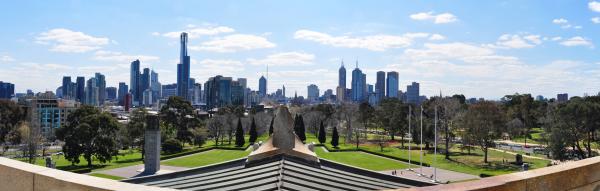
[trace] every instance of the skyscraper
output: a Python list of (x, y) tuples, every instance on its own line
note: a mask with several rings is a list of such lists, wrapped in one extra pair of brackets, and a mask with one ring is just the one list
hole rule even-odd
[(142, 74), (141, 73), (140, 86), (141, 84), (140, 90), (143, 92), (148, 89), (150, 88), (150, 69), (148, 68), (144, 68)]
[(0, 99), (9, 99), (13, 97), (14, 95), (14, 84), (6, 82), (4, 82), (0, 81)]
[(105, 100), (106, 100), (106, 83), (105, 76), (100, 73), (95, 73), (96, 84), (98, 88), (98, 105), (103, 105)]
[(412, 82), (412, 84), (407, 86), (406, 96), (406, 100), (408, 103), (412, 103), (418, 105), (420, 104), (420, 97), (419, 99), (420, 91), (419, 83), (415, 82)]
[(392, 71), (387, 73), (387, 83), (386, 96), (392, 98), (398, 98), (399, 82), (399, 76), (397, 72)]
[(159, 83), (158, 73), (157, 73), (153, 70), (149, 73), (151, 73), (150, 78), (150, 89), (151, 89), (153, 93), (152, 98), (153, 99), (152, 101), (153, 103), (157, 101), (158, 101), (159, 98), (162, 97), (162, 86), (160, 82)]
[(86, 95), (86, 100), (85, 102), (87, 105), (98, 106), (98, 89), (97, 82), (96, 78), (92, 77), (93, 78), (88, 79), (86, 85), (86, 91), (85, 89)]
[(260, 80), (259, 78), (259, 92), (261, 97), (266, 97), (267, 93), (267, 80), (264, 76), (261, 76)]
[(342, 62), (338, 72), (339, 72), (338, 86), (344, 88), (345, 90), (346, 86), (346, 69), (345, 69), (343, 61)]
[(130, 74), (130, 90), (132, 98), (132, 105), (136, 105), (140, 103), (140, 97), (141, 93), (140, 86), (140, 60), (136, 60), (131, 63)]
[(106, 87), (106, 99), (109, 100), (116, 100), (117, 98), (117, 88), (115, 87)]
[(381, 71), (378, 71), (376, 74), (376, 82), (375, 86), (376, 100), (377, 102), (384, 98), (385, 91), (385, 72)]
[(190, 96), (188, 96), (189, 83), (190, 75), (190, 56), (188, 56), (187, 47), (188, 40), (188, 36), (187, 33), (183, 32), (180, 36), (181, 49), (180, 58), (180, 62), (177, 66), (177, 96), (179, 96), (186, 100), (190, 100)]
[(63, 76), (62, 83), (62, 98), (65, 99), (73, 99), (69, 96), (72, 94), (71, 85), (72, 81), (70, 76)]
[(313, 101), (317, 101), (319, 97), (319, 90), (318, 86), (314, 84), (309, 84), (311, 85), (307, 86), (307, 96), (308, 100)]
[(356, 67), (352, 72), (352, 82), (351, 86), (352, 90), (352, 100), (356, 102), (359, 102), (364, 101), (367, 90), (366, 83), (366, 79), (362, 79), (367, 77), (366, 76), (366, 75), (362, 73), (362, 72), (358, 67), (358, 63), (357, 61)]
[(118, 95), (118, 97), (119, 105), (124, 106), (125, 106), (125, 100), (127, 95), (128, 89), (128, 84), (127, 86), (125, 82), (119, 82)]
[(206, 105), (208, 109), (212, 109), (229, 105), (244, 105), (243, 96), (244, 91), (242, 84), (238, 81), (233, 81), (231, 77), (225, 77), (218, 75), (217, 76), (208, 78), (210, 79), (204, 83), (204, 93)]
[(85, 100), (85, 78), (82, 76), (78, 76), (76, 79), (76, 101), (81, 102), (83, 103)]

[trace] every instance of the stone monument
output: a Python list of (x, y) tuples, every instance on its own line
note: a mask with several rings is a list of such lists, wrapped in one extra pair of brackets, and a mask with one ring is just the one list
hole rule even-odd
[(148, 115), (146, 122), (146, 128), (144, 138), (144, 170), (143, 174), (147, 175), (154, 174), (160, 170), (160, 149), (161, 151), (160, 144), (161, 144), (159, 122), (159, 117), (156, 115)]

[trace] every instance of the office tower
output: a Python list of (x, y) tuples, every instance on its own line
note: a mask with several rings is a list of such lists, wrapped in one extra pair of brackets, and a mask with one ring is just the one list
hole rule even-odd
[(263, 76), (261, 76), (259, 80), (259, 93), (261, 97), (266, 97), (267, 95), (267, 79)]
[(142, 90), (140, 90), (140, 75), (141, 77), (140, 70), (140, 60), (136, 60), (131, 63), (130, 72), (130, 90), (132, 98), (132, 105), (136, 105), (139, 103), (140, 99), (140, 95)]
[(180, 36), (181, 49), (180, 56), (180, 62), (177, 66), (177, 96), (179, 96), (186, 100), (190, 100), (190, 97), (188, 95), (189, 88), (190, 70), (190, 57), (188, 54), (187, 49), (188, 37), (187, 33), (183, 32)]
[(127, 86), (125, 82), (119, 82), (118, 95), (118, 99), (119, 105), (124, 106), (125, 106), (125, 99), (128, 92), (128, 84)]
[(382, 71), (378, 71), (376, 74), (376, 80), (375, 89), (376, 97), (376, 101), (382, 100), (385, 95), (385, 72)]
[[(9, 99), (13, 97), (14, 95), (14, 84), (6, 82), (4, 82), (0, 81), (0, 99)], [(29, 92), (31, 90), (28, 90), (28, 94)]]
[(84, 102), (88, 105), (97, 106), (99, 105), (99, 98), (98, 93), (99, 87), (98, 89), (97, 82), (98, 82), (95, 77), (91, 77), (93, 78), (88, 79), (86, 85), (86, 91), (85, 89), (86, 95), (86, 102)]
[(338, 102), (342, 102), (346, 99), (346, 95), (345, 90), (343, 87), (338, 86), (336, 89), (336, 98)]
[(309, 84), (311, 85), (307, 86), (307, 99), (311, 101), (317, 101), (319, 97), (319, 90), (318, 86), (314, 84)]
[(420, 104), (420, 96), (419, 83), (415, 82), (412, 82), (412, 84), (407, 86), (406, 95), (406, 99), (407, 103), (412, 103), (418, 105)]
[(132, 104), (131, 103), (132, 97), (131, 93), (128, 93), (125, 95), (124, 104), (125, 111), (129, 111), (129, 107), (130, 108)]
[(55, 92), (56, 92), (56, 96), (59, 98), (62, 98), (63, 96), (63, 90), (62, 92), (63, 87), (61, 86), (57, 88)]
[(79, 102), (83, 103), (85, 99), (85, 78), (81, 76), (78, 76), (76, 79), (76, 88), (75, 93), (76, 95), (75, 100)]
[(345, 69), (343, 61), (342, 60), (341, 67), (339, 69), (338, 87), (341, 87), (345, 89), (346, 87), (346, 69)]
[(356, 62), (356, 67), (352, 72), (352, 82), (351, 86), (352, 92), (352, 100), (356, 102), (360, 102), (364, 100), (366, 95), (366, 79), (363, 79), (363, 77), (366, 78), (366, 77), (358, 67), (358, 62)]
[(367, 84), (367, 89), (368, 91), (367, 92), (368, 94), (375, 93), (374, 88), (374, 86), (370, 84)]
[(249, 91), (246, 89), (248, 89), (247, 84), (247, 79), (245, 78), (238, 78), (237, 81), (240, 85), (242, 88), (242, 102), (244, 106), (248, 106), (248, 95)]
[(285, 99), (286, 95), (286, 89), (284, 85), (282, 87), (282, 92), (283, 90), (282, 94), (284, 95), (282, 95)]
[(231, 84), (231, 104), (234, 105), (243, 105), (244, 103), (244, 84), (242, 84), (246, 82), (240, 82), (238, 78), (238, 81), (232, 81)]
[(96, 84), (98, 88), (98, 105), (103, 105), (105, 100), (106, 100), (106, 85), (105, 76), (99, 73), (95, 73), (95, 77), (97, 81)]
[(152, 99), (153, 97), (153, 103), (158, 101), (159, 98), (162, 97), (162, 86), (160, 82), (159, 83), (158, 73), (157, 73), (153, 70), (151, 71), (150, 80), (150, 89), (152, 90), (153, 94)]
[(117, 98), (117, 88), (115, 87), (106, 87), (106, 99), (109, 100), (116, 100)]
[(561, 94), (557, 94), (557, 102), (561, 103), (566, 102), (569, 100), (568, 93), (563, 93)]
[(219, 75), (209, 78), (204, 85), (204, 100), (208, 109), (218, 108), (230, 105), (240, 105), (240, 106), (244, 104), (244, 93), (245, 91), (243, 87), (244, 80), (240, 81), (235, 81), (230, 77), (225, 77)]
[(397, 72), (388, 72), (387, 75), (387, 83), (386, 96), (392, 98), (398, 98), (399, 82), (399, 76)]
[(148, 68), (144, 68), (140, 78), (140, 86), (141, 84), (140, 90), (143, 92), (148, 89), (150, 88), (150, 69)]
[(368, 101), (368, 86), (366, 82), (366, 74), (364, 73), (362, 73), (362, 75), (360, 79), (361, 79), (361, 87), (363, 87), (362, 90), (362, 97), (361, 101)]
[(62, 80), (62, 96), (58, 96), (61, 98), (66, 99), (71, 99), (70, 95), (71, 95), (71, 77), (69, 76), (64, 76)]
[(152, 99), (152, 90), (148, 89), (147, 89), (143, 91), (142, 105), (147, 106), (151, 106), (153, 104)]
[(175, 83), (173, 84), (162, 85), (162, 97), (160, 98), (167, 99), (172, 96), (177, 96), (177, 84)]

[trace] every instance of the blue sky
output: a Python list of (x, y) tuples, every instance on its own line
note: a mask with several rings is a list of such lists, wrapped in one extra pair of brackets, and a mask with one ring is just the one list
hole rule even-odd
[(3, 2), (0, 8), (0, 80), (15, 83), (17, 92), (54, 90), (59, 86), (63, 75), (91, 77), (96, 71), (105, 74), (108, 86), (117, 86), (119, 81), (129, 82), (129, 65), (132, 60), (140, 58), (143, 67), (153, 67), (159, 74), (159, 80), (164, 84), (176, 82), (176, 66), (179, 52), (178, 33), (187, 30), (190, 34), (191, 77), (202, 83), (216, 74), (247, 78), (251, 89), (258, 89), (257, 81), (269, 65), (269, 93), (285, 84), (289, 96), (295, 91), (300, 95), (306, 95), (306, 85), (317, 84), (322, 92), (327, 89), (335, 89), (340, 61), (344, 60), (349, 77), (357, 59), (360, 68), (367, 73), (367, 83), (375, 84), (375, 71), (398, 71), (400, 75), (400, 89), (404, 90), (411, 81), (421, 82), (421, 91), (424, 95), (461, 93), (469, 97), (482, 97), (493, 99), (517, 92), (554, 97), (558, 93), (566, 92), (571, 95), (596, 94), (600, 89), (600, 62), (597, 45), (600, 38), (600, 2), (563, 0), (555, 1), (474, 1), (103, 1), (49, 1)]

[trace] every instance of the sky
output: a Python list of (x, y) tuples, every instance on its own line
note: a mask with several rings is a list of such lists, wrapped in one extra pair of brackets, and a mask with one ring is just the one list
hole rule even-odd
[(357, 65), (367, 76), (367, 84), (375, 84), (376, 71), (398, 71), (401, 90), (405, 91), (407, 85), (414, 81), (421, 83), (421, 94), (430, 96), (440, 94), (463, 94), (467, 97), (482, 97), (488, 99), (498, 99), (508, 94), (525, 93), (553, 98), (558, 93), (567, 93), (571, 96), (594, 95), (600, 91), (600, 55), (597, 47), (600, 43), (600, 1), (573, 0), (445, 1), (336, 1), (181, 1), (40, 1), (7, 1), (0, 4), (0, 81), (15, 83), (15, 92), (56, 90), (64, 76), (84, 76), (88, 79), (98, 72), (106, 75), (107, 85), (117, 87), (119, 82), (129, 83), (129, 69), (131, 61), (139, 58), (143, 66), (155, 69), (162, 85), (176, 82), (176, 66), (179, 56), (179, 35), (183, 30), (189, 33), (189, 54), (192, 58), (191, 77), (202, 83), (212, 76), (221, 75), (236, 78), (248, 78), (248, 87), (257, 90), (259, 76), (268, 74), (268, 92), (273, 92), (285, 84), (287, 96), (306, 95), (308, 85), (317, 84), (321, 93), (337, 86), (338, 70), (342, 62), (346, 65), (349, 86), (352, 71)]

